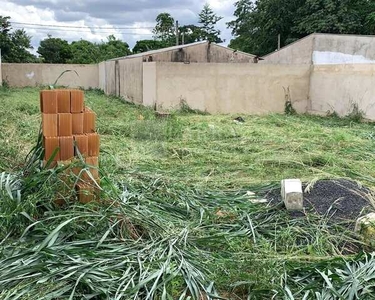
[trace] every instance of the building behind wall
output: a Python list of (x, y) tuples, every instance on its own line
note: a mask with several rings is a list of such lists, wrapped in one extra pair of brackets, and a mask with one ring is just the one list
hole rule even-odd
[(106, 94), (120, 96), (131, 102), (143, 104), (143, 63), (152, 62), (170, 62), (190, 64), (191, 63), (246, 63), (250, 64), (258, 62), (258, 57), (253, 55), (238, 51), (225, 47), (205, 41), (191, 44), (177, 46), (156, 50), (114, 59), (104, 62), (99, 65), (99, 76), (100, 88), (104, 90)]
[(317, 65), (340, 64), (368, 64), (375, 63), (375, 36), (346, 35), (340, 34), (323, 34), (315, 33), (286, 46), (278, 51), (269, 54), (263, 57), (265, 59), (260, 63), (273, 64), (304, 64)]

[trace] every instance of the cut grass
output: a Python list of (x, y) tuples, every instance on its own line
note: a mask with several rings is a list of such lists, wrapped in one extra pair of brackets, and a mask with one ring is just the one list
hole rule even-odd
[[(327, 279), (318, 272), (308, 278), (303, 276), (317, 268), (323, 272), (331, 265), (347, 270), (342, 259), (357, 260), (356, 253), (361, 250), (370, 250), (372, 246), (362, 242), (342, 225), (328, 225), (327, 219), (311, 215), (302, 219), (294, 219), (280, 206), (260, 206), (252, 203), (247, 191), (260, 192), (278, 186), (280, 180), (286, 178), (300, 178), (305, 181), (327, 178), (345, 177), (360, 181), (370, 187), (375, 187), (374, 140), (375, 132), (374, 125), (354, 122), (343, 119), (292, 115), (246, 116), (244, 125), (233, 123), (234, 116), (218, 116), (200, 115), (186, 111), (173, 113), (170, 119), (157, 119), (153, 111), (94, 91), (86, 92), (86, 102), (98, 115), (98, 130), (102, 137), (101, 158), (104, 198), (112, 199), (116, 205), (69, 206), (66, 210), (53, 207), (53, 196), (58, 187), (55, 174), (32, 169), (31, 174), (21, 174), (25, 185), (20, 204), (9, 198), (5, 192), (1, 194), (0, 225), (1, 241), (0, 280), (4, 299), (12, 299), (23, 292), (21, 299), (36, 299), (67, 296), (82, 297), (91, 295), (96, 299), (113, 299), (123, 293), (124, 299), (137, 297), (155, 299), (168, 294), (175, 299), (186, 293), (196, 299), (195, 289), (212, 293), (210, 282), (214, 281), (219, 294), (232, 299), (269, 299), (274, 296), (278, 299), (292, 295), (298, 300), (308, 291), (310, 282), (319, 295), (332, 295), (332, 290), (319, 290), (318, 286), (329, 285)], [(0, 89), (0, 171), (17, 172), (23, 168), (25, 156), (35, 144), (40, 124), (38, 89)], [(341, 280), (331, 279), (347, 286), (349, 280), (344, 275)], [(33, 178), (36, 187), (31, 187), (27, 178)], [(127, 264), (118, 265), (120, 260), (126, 260)], [(121, 291), (128, 282), (129, 290)], [(21, 264), (30, 261), (27, 269)], [(367, 259), (371, 268), (372, 257)], [(17, 253), (19, 260), (11, 258)]]
[[(194, 187), (205, 187), (227, 189), (236, 189), (259, 183), (277, 182), (286, 177), (297, 177), (307, 181), (317, 178), (346, 177), (358, 180), (371, 185), (375, 185), (375, 165), (368, 162), (374, 160), (375, 129), (373, 124), (357, 123), (335, 118), (325, 118), (309, 116), (289, 116), (277, 115), (245, 117), (247, 123), (235, 124), (231, 116), (217, 116), (175, 113), (171, 119), (161, 120), (156, 118), (152, 110), (126, 103), (116, 98), (108, 97), (94, 91), (86, 93), (86, 104), (98, 113), (98, 129), (102, 139), (102, 165), (105, 171), (118, 177), (135, 179), (144, 177), (161, 178), (171, 184), (176, 183)], [(38, 107), (39, 103), (36, 89), (13, 89), (0, 92), (1, 107), (0, 114), (0, 124), (2, 128), (0, 135), (0, 168), (9, 170), (22, 163), (27, 152), (33, 146), (39, 126), (40, 118)], [(143, 120), (139, 120), (139, 116), (143, 116)]]

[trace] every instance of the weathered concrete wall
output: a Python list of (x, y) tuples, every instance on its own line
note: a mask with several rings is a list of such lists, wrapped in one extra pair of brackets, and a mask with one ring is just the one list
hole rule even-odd
[(206, 42), (202, 42), (192, 45), (188, 45), (163, 49), (116, 59), (105, 62), (105, 67), (99, 64), (99, 79), (100, 85), (104, 90), (106, 94), (110, 94), (120, 96), (129, 101), (140, 104), (143, 104), (143, 62), (172, 62), (195, 63), (205, 63), (209, 62), (218, 63), (253, 63), (255, 56)]
[(115, 72), (115, 61), (106, 61), (105, 64), (105, 77), (106, 79), (104, 92), (108, 95), (116, 95), (116, 91)]
[[(197, 45), (191, 46), (187, 45), (186, 47), (179, 49), (174, 49), (167, 51), (160, 51), (159, 53), (155, 53), (151, 55), (147, 55), (143, 56), (143, 61), (147, 61), (170, 62), (188, 62), (192, 63), (207, 62), (208, 48), (208, 43), (203, 43)], [(152, 57), (150, 60), (150, 56)]]
[(193, 64), (171, 63), (154, 63), (157, 70), (153, 70), (154, 66), (144, 66), (144, 72), (155, 72), (157, 76), (145, 73), (143, 90), (145, 98), (144, 103), (150, 106), (155, 106), (159, 109), (177, 109), (183, 100), (192, 108), (211, 113), (232, 113), (257, 114), (283, 112), (285, 105), (285, 93), (284, 88), (290, 88), (291, 95), (295, 108), (300, 112), (305, 112), (307, 108), (308, 93), (310, 72), (310, 67), (305, 65), (295, 66), (263, 65), (255, 64), (250, 68), (245, 64), (218, 63)]
[(120, 93), (119, 95), (128, 101), (135, 103), (141, 104), (143, 97), (143, 65), (142, 58), (134, 58), (136, 59), (120, 60), (119, 63), (119, 75)]
[(18, 87), (22, 87), (44, 85), (48, 85), (53, 84), (60, 75), (60, 74), (66, 70), (72, 70), (77, 72), (79, 76), (72, 72), (64, 74), (58, 81), (58, 85), (73, 87), (94, 88), (99, 88), (99, 74), (98, 65), (88, 65), (66, 64), (16, 64), (2, 63), (2, 76), (3, 80), (7, 81), (10, 86)]
[(252, 63), (256, 62), (254, 60), (256, 56), (245, 53), (240, 51), (236, 51), (232, 49), (218, 45), (214, 44), (212, 44), (208, 46), (208, 58), (206, 62), (217, 63)]
[(315, 34), (315, 37), (312, 58), (314, 64), (343, 64), (362, 63), (364, 64), (375, 63), (375, 36), (342, 35), (319, 34)]
[(266, 64), (313, 64), (317, 65), (322, 64), (357, 64), (362, 63), (364, 64), (375, 63), (375, 36), (342, 35), (334, 34), (312, 34), (273, 53), (266, 55), (261, 63)]
[(312, 64), (312, 55), (314, 43), (314, 39), (315, 35), (310, 35), (289, 45), (281, 49), (263, 57), (265, 59), (258, 63), (265, 64)]
[(143, 66), (143, 105), (146, 106), (151, 107), (155, 107), (157, 100), (157, 87), (158, 81), (156, 68), (157, 64), (156, 62), (150, 62), (148, 63), (144, 63)]
[(191, 46), (187, 45), (185, 47), (178, 49), (174, 49), (167, 51), (162, 52), (143, 56), (143, 61), (162, 62), (178, 62), (201, 63), (205, 63), (209, 62), (216, 63), (254, 63), (255, 56), (253, 55), (238, 51), (225, 47), (214, 44), (210, 44), (209, 42)]
[(352, 112), (355, 105), (363, 112), (368, 119), (375, 120), (375, 64), (353, 64), (349, 65), (324, 65), (314, 66), (311, 78), (310, 87), (311, 113), (320, 113), (335, 112), (341, 116), (345, 116)]
[(0, 86), (2, 86), (2, 81), (3, 83), (2, 76), (2, 64), (1, 49), (0, 51)]
[(106, 81), (106, 72), (105, 67), (106, 63), (104, 62), (100, 62), (102, 63), (99, 63), (98, 67), (99, 85), (99, 89), (105, 91)]

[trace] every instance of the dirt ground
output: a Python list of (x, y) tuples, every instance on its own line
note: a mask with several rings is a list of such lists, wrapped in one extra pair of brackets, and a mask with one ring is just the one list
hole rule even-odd
[[(371, 192), (368, 188), (360, 186), (355, 182), (342, 179), (337, 180), (324, 180), (318, 181), (309, 187), (305, 184), (303, 187), (304, 193), (304, 206), (305, 212), (291, 212), (291, 216), (299, 217), (303, 216), (306, 212), (311, 212), (328, 218), (332, 221), (353, 221), (374, 209), (371, 204)], [(272, 202), (277, 202), (281, 201), (280, 190), (272, 190), (264, 196)]]

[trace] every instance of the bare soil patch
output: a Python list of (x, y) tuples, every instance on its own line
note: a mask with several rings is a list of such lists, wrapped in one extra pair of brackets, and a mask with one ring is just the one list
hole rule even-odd
[[(299, 217), (304, 216), (308, 211), (328, 218), (332, 221), (354, 221), (359, 217), (368, 213), (373, 209), (370, 199), (371, 199), (371, 190), (365, 187), (358, 185), (356, 182), (343, 179), (339, 179), (337, 180), (321, 180), (317, 182), (309, 187), (305, 184), (303, 187), (304, 193), (304, 206), (305, 212), (291, 212), (292, 217)], [(279, 190), (274, 189), (265, 195), (267, 199), (274, 203), (282, 201)]]

